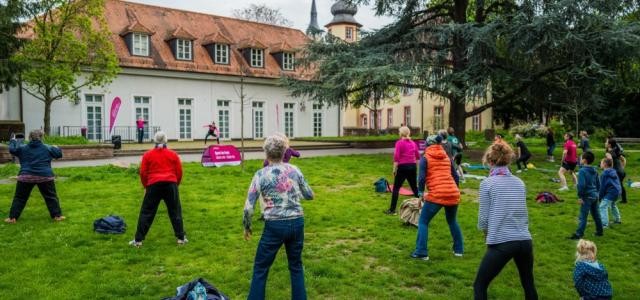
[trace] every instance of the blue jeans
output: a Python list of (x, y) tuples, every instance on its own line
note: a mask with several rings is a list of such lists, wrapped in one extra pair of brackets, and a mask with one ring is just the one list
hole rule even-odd
[(260, 300), (265, 299), (265, 288), (269, 270), (273, 262), (280, 247), (284, 244), (286, 250), (291, 283), (291, 299), (300, 300), (307, 299), (306, 291), (304, 281), (304, 273), (301, 254), (303, 249), (304, 239), (304, 218), (300, 218), (285, 220), (269, 220), (265, 222), (265, 226), (256, 253), (252, 280), (248, 299), (255, 300)]
[(583, 203), (580, 208), (579, 223), (578, 228), (576, 231), (576, 235), (580, 237), (584, 236), (584, 232), (586, 227), (587, 218), (590, 212), (595, 222), (596, 228), (596, 235), (602, 235), (603, 229), (599, 211), (598, 210), (598, 199), (583, 199)]
[(437, 214), (442, 207), (444, 207), (446, 219), (453, 239), (453, 251), (456, 253), (463, 254), (463, 239), (461, 230), (457, 222), (457, 211), (458, 205), (452, 206), (444, 206), (429, 202), (424, 202), (421, 213), (418, 225), (418, 233), (416, 241), (416, 248), (414, 252), (415, 255), (424, 256), (428, 256), (428, 226), (433, 217)]
[(555, 143), (547, 147), (547, 156), (553, 156), (553, 153), (555, 149), (556, 145)]
[(612, 214), (614, 218), (615, 222), (620, 222), (621, 220), (620, 212), (616, 204), (615, 200), (612, 201), (605, 198), (601, 202), (600, 206), (599, 207), (601, 220), (603, 226), (607, 226), (609, 225), (609, 221), (608, 214), (609, 207), (611, 207)]

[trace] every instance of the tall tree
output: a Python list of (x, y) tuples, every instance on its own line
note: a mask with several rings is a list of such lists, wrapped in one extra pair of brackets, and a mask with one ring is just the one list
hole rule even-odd
[(104, 15), (104, 0), (42, 0), (26, 2), (25, 9), (30, 19), (26, 32), (30, 40), (16, 56), (15, 61), (30, 66), (22, 74), (22, 79), (26, 84), (25, 91), (36, 98), (44, 102), (44, 129), (46, 133), (50, 133), (50, 120), (51, 105), (56, 101), (64, 99), (77, 100), (80, 89), (104, 86), (112, 81), (119, 71), (118, 62)]
[(279, 8), (272, 8), (264, 4), (251, 4), (247, 7), (242, 9), (235, 9), (232, 14), (237, 18), (253, 21), (270, 24), (289, 27), (293, 23), (285, 17), (284, 17)]
[[(622, 51), (638, 46), (638, 29), (618, 21), (620, 13), (635, 3), (625, 0), (594, 1), (584, 0), (525, 0), (521, 1), (501, 0), (445, 0), (431, 1), (409, 0), (375, 0), (378, 13), (396, 15), (397, 21), (389, 26), (363, 37), (359, 43), (347, 44), (331, 40), (327, 43), (310, 44), (300, 63), (316, 70), (316, 76), (312, 82), (285, 80), (293, 95), (309, 95), (313, 100), (333, 102), (341, 97), (371, 87), (406, 86), (421, 89), (446, 99), (450, 102), (449, 123), (459, 133), (465, 132), (465, 119), (498, 104), (509, 104), (518, 101), (548, 101), (533, 89), (538, 84), (549, 81), (555, 76), (562, 76), (567, 82), (580, 82), (581, 78), (602, 80), (611, 77), (611, 66), (615, 65), (613, 58)], [(467, 111), (468, 102), (476, 102), (477, 108)], [(370, 1), (354, 0), (356, 4)], [(491, 95), (492, 101), (488, 101), (487, 93)]]
[(22, 16), (21, 3), (17, 0), (9, 0), (7, 1), (0, 1), (0, 93), (5, 89), (16, 85), (18, 80), (17, 76), (20, 72), (21, 66), (10, 60), (10, 59), (20, 47), (23, 41), (17, 37), (17, 33), (21, 25), (18, 19)]

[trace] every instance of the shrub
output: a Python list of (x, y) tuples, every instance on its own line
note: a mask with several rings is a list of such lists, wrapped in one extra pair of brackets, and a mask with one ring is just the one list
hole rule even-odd
[(591, 145), (595, 144), (593, 143), (603, 144), (609, 136), (614, 136), (614, 132), (612, 128), (608, 127), (606, 128), (597, 128), (590, 136)]
[(535, 124), (521, 124), (512, 127), (509, 131), (510, 135), (518, 134), (525, 138), (536, 137), (544, 137), (547, 131), (547, 127), (543, 125)]
[(52, 145), (83, 145), (91, 143), (85, 137), (79, 136), (70, 136), (66, 137), (54, 136), (45, 136), (44, 141), (46, 143)]

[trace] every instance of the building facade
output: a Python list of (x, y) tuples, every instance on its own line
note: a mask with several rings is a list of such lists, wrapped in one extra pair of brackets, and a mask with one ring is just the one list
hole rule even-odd
[[(335, 136), (339, 134), (337, 107), (323, 107), (301, 98), (292, 98), (286, 88), (279, 86), (281, 76), (288, 76), (303, 79), (309, 76), (294, 66), (297, 53), (309, 40), (301, 30), (212, 15), (115, 0), (106, 0), (105, 15), (121, 68), (119, 75), (105, 88), (83, 89), (78, 95), (79, 101), (57, 101), (52, 105), (51, 116), (52, 134), (67, 135), (85, 134), (90, 140), (109, 140), (112, 134), (120, 135), (125, 139), (133, 139), (135, 120), (142, 116), (149, 129), (146, 139), (156, 130), (164, 130), (171, 140), (203, 139), (207, 131), (206, 125), (216, 121), (223, 139), (237, 139), (241, 137), (259, 139), (275, 132), (282, 132), (292, 137), (319, 136)], [(26, 131), (43, 127), (44, 103), (23, 92), (22, 97), (23, 120)], [(19, 114), (13, 111), (16, 103), (20, 103), (20, 88), (14, 88), (0, 95), (0, 107), (12, 107), (6, 118), (19, 119)], [(115, 122), (115, 129), (109, 133), (109, 120), (112, 103), (117, 96), (122, 101)], [(244, 134), (241, 133), (241, 114), (244, 114)]]
[[(425, 92), (421, 94), (420, 90), (408, 88), (403, 88), (398, 102), (392, 101), (382, 101), (375, 114), (373, 109), (365, 108), (347, 108), (343, 114), (343, 132), (348, 133), (366, 133), (370, 129), (375, 129), (377, 124), (377, 129), (393, 131), (403, 125), (425, 132), (432, 132), (449, 127), (448, 121), (449, 107), (448, 102), (443, 98), (431, 93)], [(354, 16), (357, 12), (357, 8), (349, 5), (342, 1), (338, 1), (332, 6), (331, 11), (334, 16), (333, 20), (326, 25), (327, 32), (347, 42), (355, 42), (359, 40), (361, 24), (356, 21)], [(493, 119), (492, 110), (488, 109), (479, 114), (466, 119), (466, 129), (478, 131), (493, 127)], [(477, 104), (471, 103), (467, 106), (468, 111), (472, 110)], [(491, 102), (491, 96), (488, 92), (487, 99)], [(478, 107), (482, 103), (477, 103)]]

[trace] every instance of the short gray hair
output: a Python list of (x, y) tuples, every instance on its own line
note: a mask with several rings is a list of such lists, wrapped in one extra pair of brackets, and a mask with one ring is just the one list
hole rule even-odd
[(40, 129), (34, 129), (36, 130), (32, 130), (29, 134), (29, 140), (32, 141), (41, 141), (44, 135), (44, 132)]
[(167, 142), (167, 138), (166, 133), (163, 132), (163, 131), (159, 131), (155, 133), (154, 138), (154, 142), (157, 144), (166, 144)]
[(271, 161), (277, 162), (282, 160), (287, 148), (289, 147), (289, 141), (285, 134), (277, 133), (267, 137), (264, 142), (263, 148), (267, 159)]

